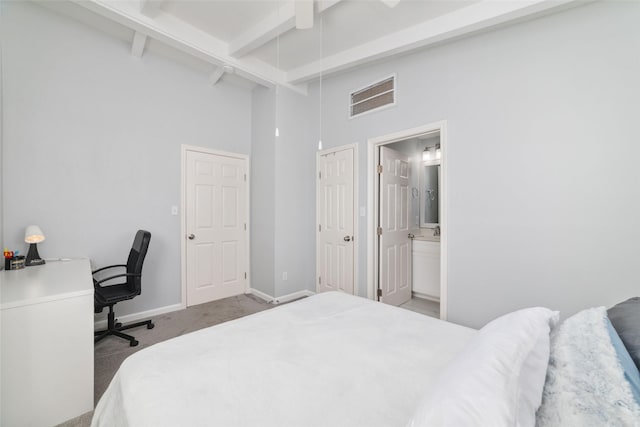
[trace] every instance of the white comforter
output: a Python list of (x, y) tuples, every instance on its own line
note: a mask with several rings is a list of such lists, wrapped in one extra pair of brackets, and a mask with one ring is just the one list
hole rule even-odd
[(95, 410), (92, 426), (379, 426), (405, 426), (433, 378), (454, 355), (459, 352), (473, 334), (474, 330), (361, 298), (331, 292), (322, 294), (166, 341), (140, 351), (125, 360)]

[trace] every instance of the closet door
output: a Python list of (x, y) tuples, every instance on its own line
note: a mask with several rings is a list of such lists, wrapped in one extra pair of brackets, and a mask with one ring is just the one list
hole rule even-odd
[(247, 159), (204, 152), (187, 150), (186, 155), (186, 282), (186, 299), (189, 306), (244, 293), (246, 289), (248, 265), (247, 245), (247, 184), (246, 179)]
[(318, 219), (317, 240), (317, 271), (318, 277), (317, 292), (336, 290), (354, 294), (354, 247), (354, 148), (348, 148), (319, 154), (318, 161), (318, 175), (317, 198)]

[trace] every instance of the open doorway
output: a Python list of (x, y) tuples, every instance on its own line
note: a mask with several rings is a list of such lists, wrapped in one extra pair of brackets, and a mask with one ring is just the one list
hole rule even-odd
[(447, 270), (446, 247), (447, 240), (446, 121), (431, 124), (370, 139), (368, 146), (368, 186), (369, 198), (368, 245), (368, 297), (446, 320), (447, 316)]

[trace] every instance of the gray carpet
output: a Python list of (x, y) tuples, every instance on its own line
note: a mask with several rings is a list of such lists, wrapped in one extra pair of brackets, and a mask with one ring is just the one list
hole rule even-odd
[[(124, 332), (130, 333), (139, 341), (139, 345), (135, 347), (130, 347), (128, 341), (112, 336), (105, 338), (94, 346), (94, 403), (98, 402), (123, 360), (130, 355), (144, 348), (159, 342), (210, 326), (268, 309), (274, 306), (249, 294), (232, 297), (195, 306), (182, 310), (158, 316), (152, 318), (155, 325), (154, 329), (148, 330), (145, 326)], [(63, 427), (86, 427), (90, 425), (93, 412), (92, 411), (60, 424)]]

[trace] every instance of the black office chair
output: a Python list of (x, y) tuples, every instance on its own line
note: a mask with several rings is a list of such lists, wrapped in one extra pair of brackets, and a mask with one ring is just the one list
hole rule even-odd
[[(144, 261), (152, 233), (140, 229), (136, 234), (126, 265), (113, 265), (101, 268), (92, 272), (94, 283), (94, 313), (100, 313), (105, 307), (109, 307), (108, 320), (108, 325), (106, 330), (94, 332), (94, 344), (110, 335), (114, 335), (129, 340), (131, 346), (137, 346), (139, 342), (132, 336), (121, 332), (121, 331), (145, 325), (151, 330), (154, 326), (151, 320), (143, 321), (124, 326), (120, 322), (116, 322), (113, 307), (115, 303), (131, 299), (141, 294), (141, 275)], [(113, 275), (99, 280), (94, 274), (105, 270), (118, 267), (126, 269), (126, 273)], [(103, 284), (117, 278), (127, 278), (124, 282), (111, 285)]]

